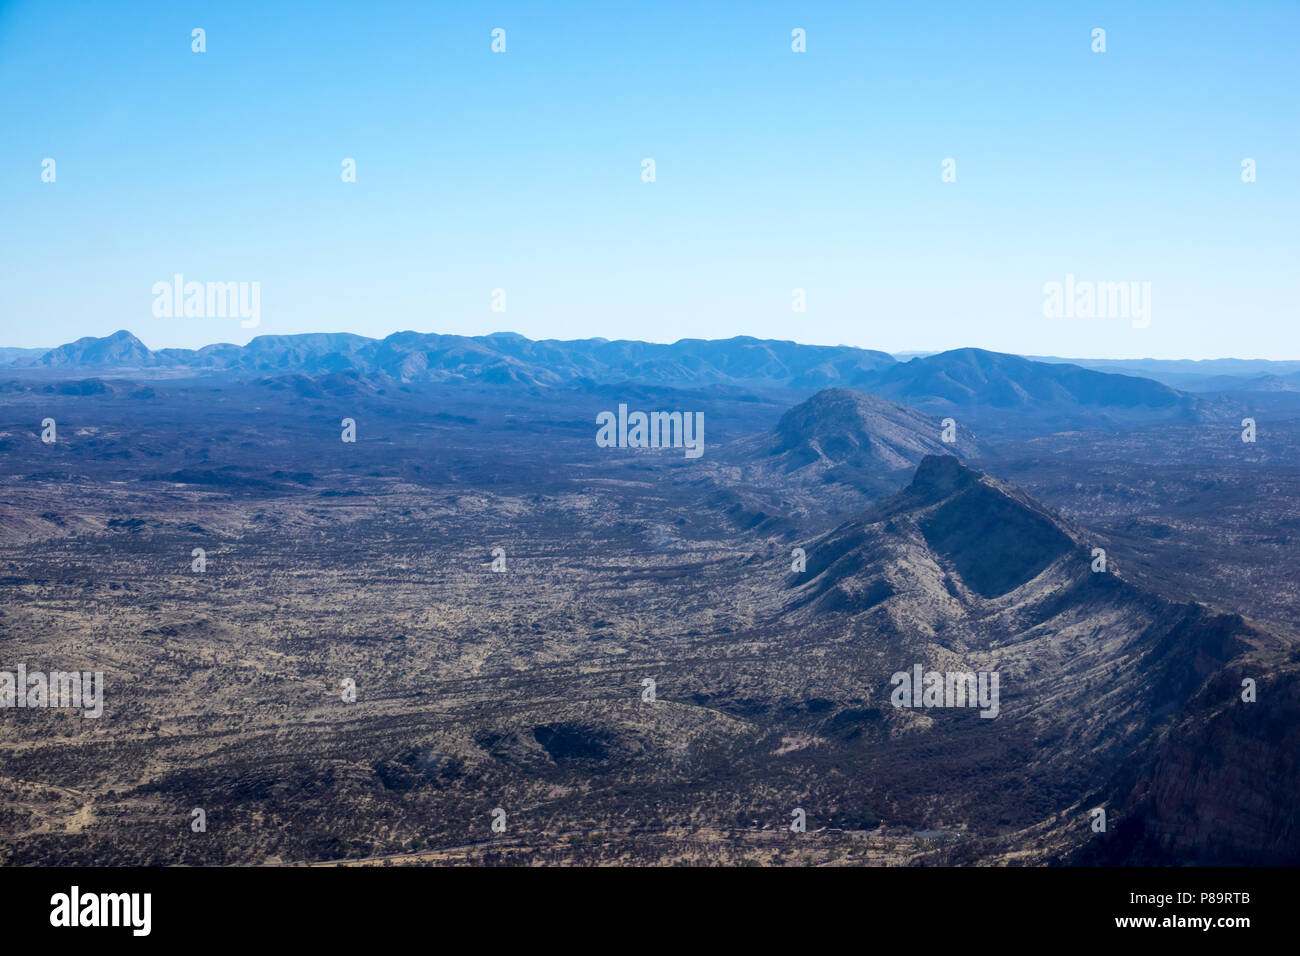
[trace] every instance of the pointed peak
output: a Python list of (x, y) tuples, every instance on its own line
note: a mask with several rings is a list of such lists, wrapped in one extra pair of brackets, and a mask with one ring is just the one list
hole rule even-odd
[(911, 484), (912, 489), (930, 494), (946, 495), (960, 488), (978, 481), (983, 477), (981, 473), (962, 464), (958, 458), (952, 455), (927, 454), (920, 462)]

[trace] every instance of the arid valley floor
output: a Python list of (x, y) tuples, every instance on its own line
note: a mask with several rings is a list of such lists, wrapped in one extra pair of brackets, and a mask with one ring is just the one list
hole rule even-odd
[[(1043, 425), (1034, 406), (929, 406), (874, 397), (873, 388), (514, 382), (416, 382), (337, 371), (225, 379), (42, 369), (0, 386), (0, 669), (103, 671), (104, 716), (35, 708), (0, 711), (0, 864), (1064, 864), (1300, 862), (1300, 652), (1296, 541), (1300, 526), (1300, 410), (1261, 412), (1258, 441), (1242, 443), (1239, 406), (1118, 424)], [(891, 707), (890, 675), (914, 667), (1000, 673), (1001, 713)], [(598, 448), (595, 415), (617, 407), (702, 410), (707, 450)], [(962, 438), (945, 446), (940, 419), (951, 413)], [(57, 442), (41, 441), (42, 419), (57, 421)], [(1258, 701), (1242, 702), (1242, 680), (1257, 681)], [(356, 421), (356, 442), (340, 440), (342, 419)], [(793, 810), (805, 812), (807, 833), (790, 831)], [(1108, 810), (1107, 831), (1092, 827), (1094, 807)], [(1106, 549), (1108, 570), (1092, 568), (1094, 548)]]

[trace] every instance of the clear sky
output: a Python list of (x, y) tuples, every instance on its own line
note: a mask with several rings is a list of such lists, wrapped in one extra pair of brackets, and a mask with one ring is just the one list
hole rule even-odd
[[(477, 334), (508, 329), (536, 338), (717, 338), (740, 334), (898, 351), (969, 347), (1086, 357), (1300, 357), (1300, 2), (938, 3), (597, 2), (466, 3), (90, 2), (0, 0), (0, 346), (46, 346), (127, 327), (153, 347), (246, 341), (255, 334), (345, 330), (378, 337), (400, 329)], [(248, 330), (231, 318), (155, 318), (151, 287), (178, 272), (188, 280), (261, 282), (261, 327)], [(1045, 318), (1043, 285), (1076, 280), (1151, 282), (1151, 325), (1141, 329), (1125, 318)], [(207, 53), (191, 52), (192, 28), (205, 28)], [(793, 28), (806, 30), (807, 53), (791, 52)], [(341, 182), (343, 158), (356, 159), (357, 182)], [(1257, 182), (1242, 183), (1242, 159), (1256, 160)], [(792, 288), (806, 290), (807, 312), (792, 312)], [(495, 27), (506, 29), (506, 53), (490, 51)], [(957, 182), (941, 182), (943, 159), (955, 159)], [(506, 313), (491, 311), (494, 288), (506, 290)], [(56, 160), (56, 182), (41, 182), (44, 158)], [(642, 159), (655, 159), (656, 182), (642, 182)], [(1091, 50), (1096, 27), (1106, 29), (1106, 53)]]

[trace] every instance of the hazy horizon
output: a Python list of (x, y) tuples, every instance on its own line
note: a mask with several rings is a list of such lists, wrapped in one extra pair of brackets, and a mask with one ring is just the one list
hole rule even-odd
[[(518, 335), (533, 341), (573, 342), (599, 340), (612, 342), (631, 341), (655, 345), (673, 345), (683, 341), (723, 341), (733, 338), (753, 338), (760, 341), (786, 342), (801, 346), (833, 348), (853, 348), (886, 353), (900, 361), (966, 349), (976, 349), (1014, 355), (1037, 361), (1056, 359), (1103, 362), (1213, 362), (1224, 361), (1261, 362), (1300, 362), (1300, 358), (1263, 358), (1238, 355), (1219, 355), (1194, 358), (1162, 358), (1148, 355), (1112, 356), (1082, 355), (1048, 355), (988, 348), (979, 345), (963, 344), (943, 348), (919, 350), (908, 349), (894, 350), (842, 342), (813, 342), (797, 339), (754, 336), (743, 333), (716, 338), (689, 336), (669, 341), (663, 340), (602, 336), (590, 336), (581, 338), (535, 337), (507, 328), (481, 333), (465, 333), (405, 328), (396, 328), (382, 335), (340, 330), (311, 330), (280, 333), (255, 331), (247, 336), (212, 341), (196, 346), (151, 343), (129, 328), (119, 328), (101, 335), (89, 334), (78, 338), (106, 338), (124, 330), (134, 336), (152, 351), (174, 348), (195, 350), (218, 345), (234, 345), (243, 347), (256, 338), (264, 336), (329, 335), (345, 334), (378, 340), (397, 334), (412, 332), (431, 335), (461, 335), (479, 338), (497, 335)], [(22, 346), (0, 342), (0, 349), (22, 349), (36, 351), (48, 351), (78, 340), (72, 339), (51, 345)]]

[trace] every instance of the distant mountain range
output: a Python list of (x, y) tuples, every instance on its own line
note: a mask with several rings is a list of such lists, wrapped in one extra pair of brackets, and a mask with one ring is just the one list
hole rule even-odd
[(188, 370), (198, 373), (228, 372), (261, 375), (277, 372), (324, 374), (347, 370), (384, 375), (403, 382), (513, 382), (556, 386), (585, 380), (597, 383), (629, 381), (679, 386), (709, 384), (762, 385), (815, 389), (835, 384), (862, 385), (872, 372), (897, 364), (888, 353), (845, 347), (812, 346), (743, 337), (726, 340), (683, 340), (670, 344), (594, 339), (569, 341), (531, 340), (511, 332), (474, 337), (400, 331), (381, 340), (345, 333), (323, 333), (256, 337), (245, 346), (218, 344), (196, 350), (172, 349), (151, 350), (124, 329), (104, 338), (86, 337), (35, 356), (21, 356), (9, 366), (15, 368), (126, 370)]
[(1300, 389), (1300, 361), (1285, 361), (1225, 358), (1221, 359), (1185, 360), (1132, 359), (1120, 360), (1098, 359), (1077, 359), (1053, 357), (1025, 356), (1035, 361), (1072, 364), (1095, 370), (1142, 376), (1187, 391), (1248, 390)]
[[(514, 371), (544, 369), (557, 375), (667, 383), (774, 383), (812, 388), (835, 385), (862, 385), (870, 372), (914, 359), (929, 359), (947, 352), (884, 352), (845, 346), (817, 346), (741, 337), (724, 340), (685, 339), (668, 345), (624, 340), (532, 340), (508, 331), (480, 337), (400, 331), (381, 340), (347, 333), (318, 333), (258, 336), (243, 347), (223, 342), (198, 349), (149, 349), (132, 333), (122, 330), (105, 337), (88, 337), (54, 348), (0, 348), (0, 368), (78, 368), (269, 372), (291, 368), (309, 374), (344, 370), (381, 371), (400, 379), (479, 377), (498, 364)], [(1025, 355), (1029, 361), (1142, 377), (1186, 391), (1300, 388), (1300, 361), (1225, 358), (1199, 360), (1101, 359)]]
[[(1041, 361), (968, 347), (899, 361), (888, 353), (845, 346), (818, 346), (743, 337), (721, 340), (684, 339), (668, 345), (624, 340), (531, 340), (511, 332), (476, 337), (400, 331), (381, 340), (345, 333), (258, 336), (245, 345), (217, 344), (198, 349), (150, 349), (125, 329), (103, 338), (87, 337), (46, 351), (10, 350), (5, 368), (17, 374), (167, 378), (199, 376), (262, 379), (283, 375), (316, 377), (343, 374), (407, 384), (514, 384), (538, 387), (586, 387), (628, 383), (683, 388), (714, 386), (784, 389), (807, 394), (826, 388), (853, 388), (906, 404), (936, 417), (956, 416), (985, 434), (1027, 426), (1034, 429), (1105, 428), (1163, 421), (1226, 419), (1242, 410), (1240, 404), (1212, 393), (1190, 394), (1150, 378), (1086, 368), (1061, 361)], [(1273, 393), (1273, 407), (1300, 399), (1287, 397), (1288, 380), (1274, 375), (1259, 387)], [(1250, 377), (1259, 378), (1259, 366), (1245, 362)], [(1216, 376), (1237, 366), (1213, 367)]]

